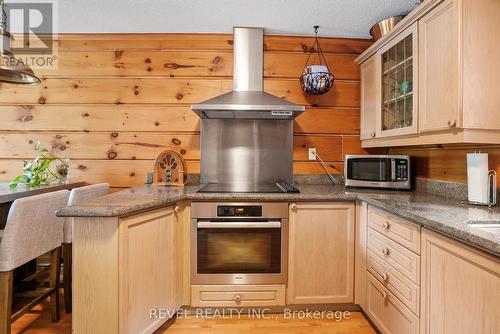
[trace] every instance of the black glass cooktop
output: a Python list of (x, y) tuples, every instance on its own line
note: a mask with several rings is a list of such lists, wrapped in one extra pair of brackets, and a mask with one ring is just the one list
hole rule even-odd
[(210, 183), (202, 185), (198, 192), (203, 193), (278, 193), (295, 192), (299, 192), (294, 186), (283, 182), (278, 183), (262, 183), (258, 184), (238, 183)]

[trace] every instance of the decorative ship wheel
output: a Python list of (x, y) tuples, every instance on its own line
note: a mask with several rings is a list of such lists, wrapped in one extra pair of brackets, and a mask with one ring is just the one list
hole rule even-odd
[(180, 155), (176, 152), (171, 150), (167, 150), (160, 153), (155, 161), (153, 173), (154, 181), (156, 183), (163, 183), (167, 185), (174, 186), (184, 186), (184, 175), (185, 165), (184, 161)]

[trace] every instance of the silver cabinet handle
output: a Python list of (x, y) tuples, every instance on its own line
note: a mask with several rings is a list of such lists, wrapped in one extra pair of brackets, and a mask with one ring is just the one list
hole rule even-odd
[(447, 124), (448, 124), (449, 127), (455, 127), (456, 125), (456, 120), (449, 120)]
[(370, 134), (372, 138), (375, 138), (376, 134), (375, 132), (371, 132)]
[(174, 206), (174, 211), (177, 215), (178, 214), (180, 209), (179, 206), (175, 205), (177, 206)]
[(202, 221), (198, 221), (197, 226), (199, 228), (228, 228), (226, 229), (233, 228), (281, 228), (281, 221), (253, 222), (224, 222)]
[(388, 281), (389, 278), (387, 273), (383, 273), (385, 274), (382, 274), (382, 279), (384, 282)]
[(298, 211), (297, 210), (297, 205), (294, 203), (293, 202), (290, 206), (290, 209), (294, 212)]
[(240, 294), (236, 294), (234, 297), (234, 299), (235, 303), (239, 305), (240, 303), (241, 305), (241, 302), (242, 298)]
[(382, 295), (385, 302), (388, 298), (388, 295), (386, 291), (382, 291)]

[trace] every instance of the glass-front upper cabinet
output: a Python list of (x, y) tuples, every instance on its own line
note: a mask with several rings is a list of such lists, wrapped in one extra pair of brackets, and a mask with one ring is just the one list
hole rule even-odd
[(381, 83), (380, 89), (381, 93), (380, 107), (378, 108), (377, 123), (377, 127), (380, 137), (416, 133), (417, 129), (416, 107), (417, 97), (417, 48), (417, 26), (415, 24), (397, 36), (378, 52), (378, 56), (380, 61)]

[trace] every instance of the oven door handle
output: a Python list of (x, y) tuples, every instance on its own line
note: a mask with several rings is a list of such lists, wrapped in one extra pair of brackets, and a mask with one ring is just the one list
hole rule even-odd
[(199, 228), (257, 228), (281, 228), (281, 221), (256, 222), (222, 222), (202, 221), (198, 221), (197, 226)]

